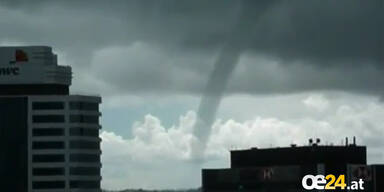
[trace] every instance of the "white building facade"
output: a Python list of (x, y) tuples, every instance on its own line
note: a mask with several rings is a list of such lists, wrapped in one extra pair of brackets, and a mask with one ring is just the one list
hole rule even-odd
[(100, 116), (99, 107), (102, 98), (98, 96), (70, 95), (68, 87), (71, 83), (71, 67), (57, 66), (57, 60), (50, 47), (6, 47), (0, 49), (0, 185), (5, 192), (100, 192), (101, 175), (100, 171), (101, 167), (100, 156), (101, 156), (99, 131), (101, 127), (99, 120)]

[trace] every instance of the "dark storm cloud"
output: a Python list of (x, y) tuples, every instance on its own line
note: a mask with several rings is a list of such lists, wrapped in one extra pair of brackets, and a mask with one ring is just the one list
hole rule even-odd
[(259, 26), (261, 36), (255, 36), (254, 46), (266, 54), (277, 56), (284, 60), (306, 60), (312, 64), (322, 65), (363, 62), (378, 62), (379, 56), (382, 52), (383, 18), (381, 1), (376, 0), (366, 1), (355, 0), (349, 1), (284, 1), (280, 8), (275, 10), (276, 12), (271, 14), (270, 19)]
[[(0, 1), (0, 41), (12, 40), (32, 44), (47, 44), (68, 53), (78, 66), (89, 66), (96, 51), (111, 47), (130, 47), (136, 42), (141, 42), (153, 47), (168, 58), (161, 62), (147, 59), (145, 65), (148, 69), (141, 75), (134, 71), (136, 63), (127, 63), (128, 68), (133, 70), (122, 72), (122, 69), (110, 69), (101, 79), (107, 83), (112, 84), (127, 91), (152, 91), (160, 88), (167, 92), (166, 82), (174, 82), (169, 87), (169, 92), (199, 92), (206, 86), (201, 83), (207, 80), (213, 67), (214, 59), (210, 59), (220, 50), (230, 37), (235, 42), (246, 42), (240, 57), (252, 54), (253, 61), (241, 62), (233, 77), (230, 81), (229, 92), (262, 93), (271, 93), (292, 92), (319, 89), (334, 89), (370, 93), (379, 92), (384, 81), (383, 73), (383, 4), (381, 0), (326, 0), (322, 1), (286, 0), (279, 1), (259, 19), (255, 19), (265, 1), (186, 1), (182, 0), (154, 1), (115, 1), (111, 2), (99, 1), (9, 1)], [(242, 20), (242, 25), (237, 25), (237, 16), (242, 5), (251, 10)], [(267, 57), (280, 64), (272, 70), (268, 64), (253, 56)], [(149, 76), (150, 68), (174, 67), (178, 73), (167, 74), (167, 70), (155, 70)], [(140, 77), (147, 76), (147, 80), (129, 78), (129, 82), (124, 82), (124, 76)], [(191, 57), (176, 63), (174, 57)], [(187, 80), (183, 78), (187, 73), (193, 76)], [(238, 31), (248, 33), (232, 33), (234, 27)]]

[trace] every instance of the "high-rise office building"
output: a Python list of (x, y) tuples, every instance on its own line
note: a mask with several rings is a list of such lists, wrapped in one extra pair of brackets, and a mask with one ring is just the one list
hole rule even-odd
[(67, 66), (58, 66), (57, 61), (57, 56), (52, 52), (52, 48), (44, 46), (30, 46), (26, 47), (0, 47), (0, 191), (9, 192), (99, 192), (101, 178), (100, 171), (101, 165), (100, 158), (101, 154), (99, 132), (100, 127), (99, 120), (100, 115), (99, 108), (102, 99), (97, 96), (71, 95), (69, 92), (72, 76), (71, 68)]

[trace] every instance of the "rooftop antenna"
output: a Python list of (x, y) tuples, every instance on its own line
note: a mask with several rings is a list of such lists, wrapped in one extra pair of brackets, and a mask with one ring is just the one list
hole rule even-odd
[(311, 137), (309, 140), (309, 144), (311, 147), (313, 143), (313, 139)]
[(354, 135), (353, 140), (353, 145), (356, 146), (356, 137)]

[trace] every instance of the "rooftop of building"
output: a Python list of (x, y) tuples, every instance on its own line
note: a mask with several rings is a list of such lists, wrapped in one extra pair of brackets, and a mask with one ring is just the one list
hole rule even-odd
[(366, 146), (361, 146), (357, 145), (355, 139), (353, 143), (349, 144), (346, 138), (346, 145), (321, 145), (319, 140), (316, 142), (310, 141), (308, 145), (301, 146), (293, 145), (289, 147), (261, 148), (253, 148), (241, 150), (231, 150), (231, 167), (236, 168), (256, 166), (279, 166), (313, 164), (325, 163), (326, 164), (367, 164), (367, 151)]
[(57, 56), (52, 50), (52, 48), (48, 46), (9, 46), (5, 47), (0, 47), (0, 85), (13, 85), (17, 86), (26, 85), (47, 85), (45, 84), (71, 86), (72, 75), (71, 66), (66, 66), (58, 65)]

